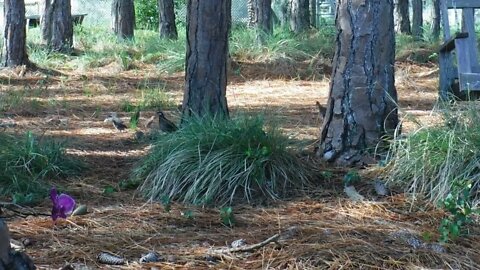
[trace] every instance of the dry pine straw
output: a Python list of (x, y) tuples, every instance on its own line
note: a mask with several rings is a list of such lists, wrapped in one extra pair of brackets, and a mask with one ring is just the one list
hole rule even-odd
[[(447, 252), (439, 253), (427, 248), (414, 249), (406, 242), (391, 236), (396, 232), (408, 231), (420, 238), (423, 233), (429, 232), (434, 240), (438, 237), (437, 228), (444, 213), (427, 206), (409, 213), (411, 206), (401, 194), (374, 202), (352, 203), (336, 192), (324, 189), (312, 191), (310, 196), (278, 203), (269, 207), (233, 207), (237, 223), (234, 229), (221, 225), (218, 210), (195, 208), (174, 204), (171, 212), (165, 213), (161, 205), (128, 199), (128, 193), (115, 194), (116, 198), (98, 197), (103, 185), (124, 179), (134, 161), (142, 154), (142, 150), (130, 143), (130, 133), (117, 134), (107, 129), (101, 116), (92, 116), (95, 108), (100, 107), (107, 111), (118, 111), (120, 105), (111, 98), (99, 99), (98, 93), (94, 100), (84, 95), (81, 80), (73, 78), (69, 90), (67, 111), (61, 113), (72, 120), (70, 128), (48, 129), (52, 136), (68, 136), (72, 138), (70, 153), (85, 158), (89, 165), (89, 173), (77, 182), (80, 186), (67, 188), (80, 203), (88, 203), (90, 214), (61, 221), (54, 227), (50, 219), (46, 217), (8, 220), (13, 239), (29, 238), (34, 243), (26, 249), (39, 268), (58, 268), (67, 263), (84, 263), (94, 268), (112, 268), (97, 263), (95, 257), (102, 250), (123, 256), (132, 261), (138, 260), (141, 254), (154, 250), (165, 256), (172, 255), (169, 262), (153, 264), (163, 269), (267, 269), (413, 269), (417, 267), (440, 268), (480, 269), (480, 229), (472, 226), (468, 237), (463, 237), (445, 246)], [(296, 137), (317, 138), (315, 98), (324, 104), (327, 92), (318, 93), (318, 87), (328, 88), (326, 82), (271, 80), (239, 81), (229, 86), (229, 103), (231, 107), (253, 112), (262, 111), (267, 104), (274, 111), (285, 115), (286, 130), (300, 130)], [(437, 94), (431, 79), (425, 87), (418, 82), (426, 82), (425, 78), (417, 78), (413, 75), (429, 68), (420, 68), (414, 72), (401, 66), (403, 78), (397, 75), (400, 105), (408, 111), (430, 110)], [(253, 252), (223, 255), (216, 264), (210, 264), (204, 259), (210, 248), (223, 247), (237, 239), (244, 238), (248, 244), (254, 244), (294, 226), (296, 234), (282, 242), (280, 247), (270, 244)], [(121, 96), (127, 99), (135, 97), (131, 93), (135, 86), (144, 82), (126, 78), (129, 84), (118, 83), (118, 77), (111, 77), (116, 92), (112, 94), (102, 87), (109, 76), (99, 77), (97, 82), (92, 74), (88, 74), (89, 82), (98, 84), (103, 96)], [(41, 115), (17, 117), (19, 131), (31, 129), (33, 123)], [(52, 83), (49, 88), (52, 96), (62, 95), (61, 87)], [(142, 268), (137, 262), (116, 268), (129, 269)], [(190, 220), (180, 213), (192, 209), (194, 218)], [(100, 130), (100, 134), (91, 134), (86, 131)], [(181, 93), (181, 87), (176, 87), (172, 92)], [(412, 86), (401, 82), (416, 82)]]
[[(480, 231), (478, 227), (471, 227), (469, 236), (461, 238), (445, 246), (446, 252), (437, 252), (427, 248), (414, 248), (402, 239), (392, 236), (398, 231), (408, 231), (422, 240), (422, 233), (429, 232), (434, 240), (437, 236), (436, 227), (444, 213), (430, 207), (409, 212), (410, 205), (401, 194), (379, 201), (355, 203), (340, 198), (336, 201), (319, 198), (305, 199), (282, 202), (270, 207), (257, 207), (241, 206), (233, 208), (237, 222), (235, 228), (228, 228), (221, 224), (218, 210), (213, 209), (189, 208), (175, 203), (167, 214), (160, 204), (142, 204), (139, 200), (113, 207), (94, 208), (85, 216), (72, 217), (54, 226), (48, 217), (34, 217), (9, 221), (9, 226), (14, 239), (28, 238), (34, 243), (26, 250), (40, 268), (57, 268), (67, 263), (84, 263), (95, 268), (108, 267), (97, 263), (95, 257), (102, 250), (126, 257), (129, 261), (138, 261), (141, 255), (153, 250), (169, 258), (169, 262), (148, 264), (169, 268), (202, 269), (206, 268), (223, 269), (263, 269), (267, 268), (278, 269), (412, 269), (416, 266), (435, 268), (480, 269)], [(229, 254), (220, 257), (216, 264), (209, 264), (205, 258), (211, 248), (224, 247), (234, 240), (242, 238), (249, 244), (257, 243), (277, 233), (283, 232), (289, 228), (294, 228), (292, 236), (281, 241), (281, 246), (270, 244), (252, 252)], [(134, 262), (119, 268), (126, 269), (137, 269), (142, 267)], [(181, 215), (187, 210), (193, 210), (193, 220)]]

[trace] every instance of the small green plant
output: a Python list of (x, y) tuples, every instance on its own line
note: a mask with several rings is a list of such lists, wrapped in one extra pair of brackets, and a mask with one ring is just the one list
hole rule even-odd
[(343, 179), (343, 183), (346, 187), (349, 186), (356, 184), (359, 182), (360, 182), (360, 176), (356, 170), (349, 170), (345, 175)]
[[(45, 178), (72, 174), (77, 172), (84, 167), (82, 163), (66, 156), (64, 143), (61, 143), (43, 138), (39, 138), (31, 132), (27, 132), (24, 137), (20, 136), (16, 136), (0, 133), (0, 173), (0, 194), (7, 195), (19, 194), (18, 201), (28, 200), (30, 192), (34, 198), (36, 194), (44, 194), (48, 187), (48, 183), (44, 182)], [(24, 199), (20, 198), (20, 194), (25, 194)]]
[(127, 180), (122, 180), (119, 184), (120, 191), (121, 190), (123, 191), (128, 190), (132, 190), (138, 188), (139, 184), (139, 182), (131, 179), (125, 179)]
[(165, 213), (166, 212), (170, 212), (171, 210), (171, 201), (170, 197), (169, 197), (165, 195), (163, 197), (162, 195), (161, 201), (162, 205), (163, 205)]
[(141, 94), (139, 107), (143, 109), (160, 109), (158, 108), (166, 109), (175, 107), (175, 103), (174, 103), (166, 92), (164, 86), (162, 87), (151, 87), (153, 88), (148, 87), (141, 90)]
[(105, 186), (102, 193), (105, 195), (111, 195), (116, 192), (118, 191), (115, 189), (116, 188), (110, 185), (107, 186)]
[(223, 225), (224, 224), (226, 226), (233, 227), (235, 224), (236, 223), (232, 207), (222, 207), (220, 210), (220, 217)]
[(138, 126), (140, 114), (140, 109), (138, 106), (133, 113), (131, 115), (129, 123), (130, 125), (130, 129), (131, 129), (135, 130)]
[(452, 190), (445, 199), (441, 201), (441, 207), (448, 211), (449, 216), (443, 219), (439, 228), (440, 234), (440, 241), (445, 242), (453, 240), (461, 235), (465, 226), (466, 225), (472, 222), (472, 216), (475, 212), (480, 213), (477, 209), (472, 208), (471, 195), (472, 181), (460, 181), (453, 184)]
[(192, 210), (186, 210), (181, 213), (183, 217), (184, 217), (189, 220), (192, 220), (194, 218), (194, 214)]

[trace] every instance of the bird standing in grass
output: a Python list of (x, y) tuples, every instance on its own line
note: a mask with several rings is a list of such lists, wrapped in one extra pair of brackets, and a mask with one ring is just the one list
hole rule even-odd
[(112, 113), (103, 121), (106, 122), (112, 122), (116, 130), (117, 129), (119, 131), (123, 131), (123, 130), (127, 129), (127, 127), (123, 122), (122, 120), (117, 117), (116, 113)]
[(176, 125), (171, 121), (165, 117), (164, 113), (162, 111), (158, 111), (157, 114), (159, 118), (159, 127), (161, 131), (166, 132), (168, 133), (177, 131), (178, 129)]

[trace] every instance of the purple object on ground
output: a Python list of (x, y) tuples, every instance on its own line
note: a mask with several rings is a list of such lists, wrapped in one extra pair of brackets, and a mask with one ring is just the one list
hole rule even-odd
[(58, 194), (56, 188), (52, 187), (50, 191), (50, 197), (52, 201), (53, 204), (51, 216), (54, 222), (55, 221), (59, 218), (64, 218), (64, 219), (73, 212), (74, 209), (76, 204), (74, 199), (70, 196), (66, 194), (62, 193), (63, 194)]

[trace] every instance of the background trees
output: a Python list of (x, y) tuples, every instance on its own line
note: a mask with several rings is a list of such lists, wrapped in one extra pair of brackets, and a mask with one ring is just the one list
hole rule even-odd
[(130, 39), (134, 38), (135, 16), (134, 0), (114, 0), (112, 3), (112, 17), (113, 19), (112, 24), (112, 28), (114, 32), (119, 39)]
[(338, 30), (332, 78), (326, 114), (322, 129), (318, 154), (328, 161), (341, 165), (354, 165), (370, 163), (366, 156), (372, 153), (374, 148), (385, 134), (392, 134), (398, 123), (396, 103), (397, 96), (394, 84), (394, 72), (395, 42), (393, 28), (393, 0), (371, 0), (361, 1), (339, 0), (337, 8), (336, 26)]
[(159, 25), (159, 29), (160, 37), (164, 38), (173, 39), (177, 39), (178, 36), (177, 31), (175, 19), (174, 4), (174, 0), (158, 0)]
[(44, 0), (42, 7), (42, 39), (52, 50), (57, 51), (68, 52), (73, 49), (73, 25), (71, 11), (71, 0)]
[(409, 0), (396, 0), (396, 13), (397, 17), (396, 28), (397, 32), (405, 34), (411, 34), (410, 20), (409, 15)]
[(310, 25), (309, 18), (310, 18), (309, 9), (309, 0), (290, 0), (289, 8), (290, 12), (290, 29), (295, 33), (299, 33), (304, 31), (308, 29)]
[(4, 0), (4, 8), (5, 24), (4, 33), (3, 66), (10, 67), (21, 65), (28, 65), (29, 61), (26, 49), (26, 32), (25, 9), (24, 0)]

